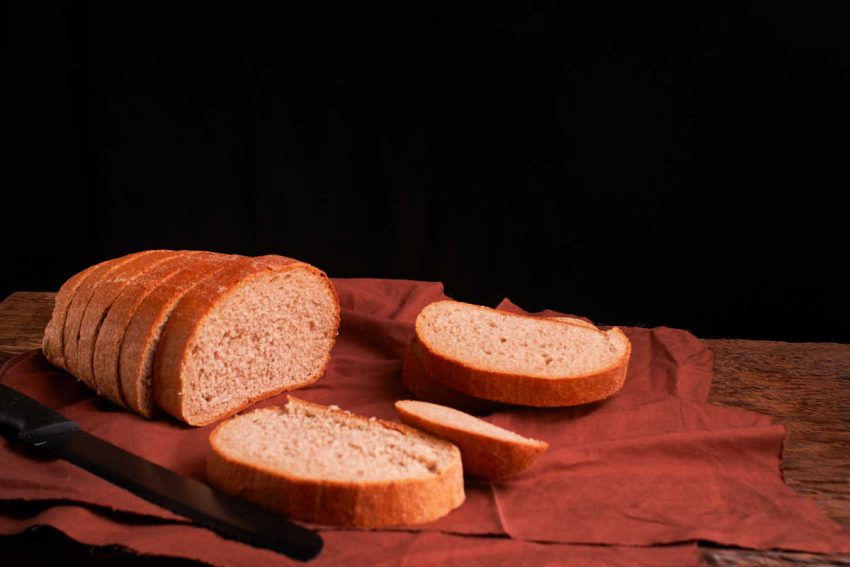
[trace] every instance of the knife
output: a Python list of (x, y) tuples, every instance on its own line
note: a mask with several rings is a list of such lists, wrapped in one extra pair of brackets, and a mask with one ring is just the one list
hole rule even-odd
[(191, 520), (227, 538), (279, 552), (297, 560), (308, 560), (318, 555), (324, 543), (316, 532), (290, 522), (265, 509), (215, 489), (201, 482), (176, 473), (85, 432), (77, 424), (37, 401), (0, 383), (0, 425), (4, 434), (11, 433), (12, 439), (29, 444), (51, 455), (68, 461), (138, 495), (145, 499)]

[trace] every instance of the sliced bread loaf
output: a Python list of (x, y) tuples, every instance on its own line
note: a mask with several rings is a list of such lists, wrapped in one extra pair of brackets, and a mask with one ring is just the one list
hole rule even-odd
[(342, 526), (373, 527), (417, 524), (431, 521), (447, 514), (464, 501), (461, 457), (457, 446), (407, 426), (355, 415), (332, 406), (326, 407), (290, 398), (286, 406), (256, 410), (221, 423), (211, 434), (206, 468), (208, 481), (224, 490), (270, 508), (288, 517), (304, 521)]
[(492, 424), (468, 414), (445, 406), (420, 401), (400, 400), (394, 404), (403, 422), (433, 434), (457, 445), (461, 453), (464, 472), (490, 480), (503, 479), (517, 474), (529, 468), (534, 462), (549, 446), (546, 442), (524, 437), (516, 433)]
[(107, 311), (98, 331), (93, 353), (92, 366), (93, 377), (99, 394), (123, 406), (128, 405), (122, 393), (119, 372), (119, 359), (121, 342), (127, 327), (134, 316), (139, 305), (157, 287), (165, 285), (175, 276), (190, 267), (212, 262), (214, 258), (228, 258), (227, 256), (206, 252), (186, 251), (147, 270), (121, 291)]
[(586, 325), (508, 313), (474, 305), (452, 301), (440, 301), (425, 307), (416, 319), (416, 339), (419, 344), (420, 358), (425, 374), (432, 379), (469, 396), (520, 405), (552, 407), (582, 404), (607, 398), (619, 390), (624, 382), (631, 350), (631, 346), (625, 334), (616, 327), (604, 332)]
[(277, 256), (246, 259), (238, 265), (229, 267), (201, 282), (181, 298), (165, 324), (155, 355), (153, 374), (155, 401), (160, 408), (191, 425), (204, 425), (235, 413), (256, 401), (286, 390), (306, 385), (318, 379), (323, 373), (328, 363), (339, 325), (339, 304), (334, 288), (324, 273), (307, 264)]

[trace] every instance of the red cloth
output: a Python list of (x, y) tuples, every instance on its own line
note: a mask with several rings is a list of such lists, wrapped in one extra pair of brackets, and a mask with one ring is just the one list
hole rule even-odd
[[(549, 442), (550, 447), (533, 468), (515, 479), (497, 483), (467, 480), (465, 505), (439, 521), (409, 529), (370, 531), (322, 529), (327, 545), (318, 563), (358, 559), (373, 562), (469, 562), (471, 557), (491, 564), (494, 557), (525, 558), (537, 564), (557, 557), (579, 563), (630, 564), (696, 563), (696, 539), (751, 548), (830, 552), (850, 552), (850, 535), (821, 512), (812, 501), (795, 494), (782, 480), (779, 464), (785, 429), (764, 415), (708, 405), (712, 353), (688, 332), (665, 328), (625, 328), (634, 348), (624, 389), (611, 400), (574, 408), (505, 410), (491, 415), (489, 421)], [(223, 539), (63, 461), (34, 461), (32, 452), (4, 441), (0, 442), (0, 500), (42, 501), (44, 508), (23, 518), (0, 507), (0, 534), (17, 533), (31, 525), (51, 525), (82, 542), (97, 545), (117, 542), (140, 552), (194, 558), (218, 564), (239, 564), (257, 561), (287, 563), (283, 557)], [(413, 319), (426, 304), (445, 298), (441, 284), (408, 281), (355, 279), (335, 281), (342, 306), (342, 326), (326, 377), (297, 394), (306, 400), (336, 405), (362, 414), (397, 420), (392, 403), (409, 395), (399, 381), (402, 354), (413, 334)], [(11, 360), (0, 371), (0, 381), (42, 401), (79, 423), (85, 430), (176, 471), (203, 480), (204, 457), (211, 426), (191, 429), (168, 418), (153, 422), (109, 405), (34, 351)], [(283, 404), (283, 395), (257, 405)], [(500, 308), (519, 310), (505, 301)]]

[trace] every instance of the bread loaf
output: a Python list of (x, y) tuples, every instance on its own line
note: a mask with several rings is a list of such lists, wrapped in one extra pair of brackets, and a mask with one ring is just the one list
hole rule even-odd
[(410, 400), (400, 400), (395, 403), (395, 407), (404, 423), (423, 430), (457, 445), (461, 453), (464, 472), (490, 480), (503, 479), (518, 474), (531, 466), (534, 462), (549, 446), (546, 442), (528, 438), (463, 412), (444, 406), (427, 402)]
[(616, 393), (624, 384), (631, 348), (628, 338), (617, 327), (603, 331), (586, 324), (544, 319), (498, 311), (484, 307), (451, 301), (440, 301), (425, 307), (417, 318), (415, 329), (423, 371), (427, 377), (466, 395), (482, 399), (520, 405), (544, 407), (570, 406), (604, 399)]
[(339, 324), (339, 305), (333, 286), (324, 274), (310, 265), (280, 256), (249, 258), (201, 252), (156, 250), (132, 254), (94, 266), (71, 278), (61, 289), (43, 343), (45, 355), (104, 396), (149, 417), (154, 414), (154, 399), (167, 412), (192, 425), (208, 423), (236, 412), (255, 401), (317, 380), (326, 368)]
[(219, 488), (272, 509), (292, 519), (339, 526), (372, 527), (418, 524), (431, 521), (447, 514), (464, 501), (462, 464), (459, 451), (453, 444), (404, 425), (355, 415), (332, 406), (326, 407), (290, 398), (286, 406), (256, 410), (233, 418), (219, 425), (211, 435), (206, 469), (208, 481)]

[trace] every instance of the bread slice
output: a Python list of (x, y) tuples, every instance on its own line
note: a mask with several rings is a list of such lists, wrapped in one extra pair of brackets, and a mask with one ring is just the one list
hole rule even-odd
[(69, 307), (78, 288), (86, 279), (91, 272), (115, 261), (115, 259), (111, 259), (80, 271), (70, 278), (62, 285), (55, 298), (51, 317), (45, 329), (42, 345), (42, 349), (45, 356), (53, 365), (64, 368), (63, 335)]
[[(509, 404), (484, 399), (465, 394), (437, 380), (432, 379), (424, 369), (421, 359), (421, 349), (418, 342), (414, 337), (407, 349), (402, 369), (401, 379), (406, 388), (422, 400), (429, 402), (446, 406), (475, 415), (485, 415), (509, 407)], [(566, 316), (550, 317), (550, 319), (570, 323), (592, 329), (598, 329), (592, 323), (580, 318)]]
[(247, 258), (244, 263), (228, 268), (195, 286), (179, 301), (164, 327), (156, 353), (153, 372), (155, 402), (160, 408), (190, 425), (204, 425), (233, 414), (257, 401), (286, 390), (304, 386), (320, 378), (328, 363), (339, 325), (339, 304), (334, 288), (323, 272), (307, 264), (282, 257)]
[(166, 322), (179, 301), (193, 288), (228, 267), (242, 263), (247, 260), (242, 256), (215, 255), (203, 261), (187, 263), (178, 273), (159, 284), (144, 297), (133, 313), (119, 344), (118, 365), (117, 369), (122, 398), (127, 407), (146, 417), (153, 417), (158, 413), (153, 394), (153, 366), (155, 354)]
[(123, 290), (148, 273), (164, 263), (175, 259), (182, 260), (193, 252), (160, 250), (133, 259), (103, 278), (97, 283), (80, 324), (80, 329), (76, 349), (76, 361), (68, 361), (70, 370), (85, 382), (90, 382), (99, 394), (101, 390), (93, 374), (93, 358), (96, 339), (102, 323), (113, 303)]
[(395, 403), (395, 407), (404, 423), (423, 430), (454, 443), (460, 449), (464, 472), (490, 480), (503, 479), (518, 474), (531, 466), (534, 462), (549, 446), (546, 442), (528, 438), (463, 412), (444, 406), (427, 402), (408, 400), (400, 400)]
[(452, 301), (440, 301), (425, 307), (417, 318), (415, 328), (424, 370), (430, 378), (470, 396), (521, 405), (544, 407), (570, 406), (604, 399), (616, 393), (624, 383), (631, 350), (630, 341), (617, 327), (604, 331), (577, 324), (503, 312), (480, 306)]
[(215, 258), (232, 258), (227, 256), (208, 252), (186, 251), (147, 270), (121, 291), (107, 311), (98, 331), (92, 359), (92, 374), (99, 394), (120, 405), (127, 406), (122, 391), (119, 374), (119, 359), (121, 342), (125, 332), (139, 305), (153, 290), (162, 285), (166, 285), (174, 276), (189, 268), (200, 264), (207, 265)]
[(353, 527), (375, 527), (418, 524), (436, 520), (462, 504), (464, 497), (462, 463), (457, 446), (405, 425), (355, 415), (334, 406), (327, 407), (302, 401), (290, 396), (286, 406), (256, 410), (221, 423), (211, 434), (206, 469), (208, 481), (219, 488), (267, 507), (293, 519), (317, 523)]
[(93, 382), (83, 379), (75, 370), (77, 350), (81, 322), (85, 314), (86, 308), (99, 283), (126, 264), (145, 256), (162, 251), (156, 250), (149, 250), (129, 254), (100, 264), (90, 269), (85, 271), (68, 305), (62, 328), (62, 356), (60, 366), (74, 375), (88, 386), (95, 390)]

